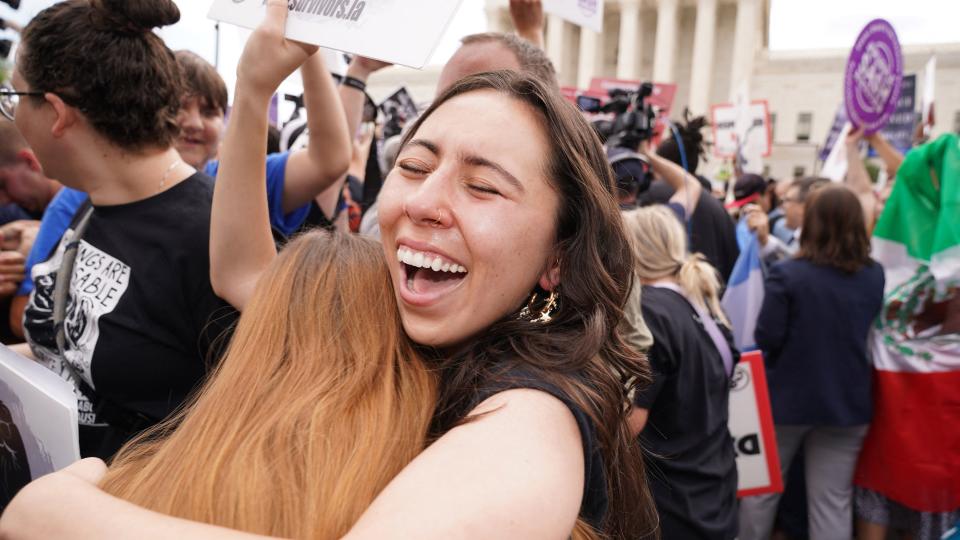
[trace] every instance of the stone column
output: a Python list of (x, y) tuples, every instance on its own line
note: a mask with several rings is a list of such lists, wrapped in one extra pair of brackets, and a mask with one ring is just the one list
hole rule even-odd
[(588, 88), (591, 80), (602, 66), (602, 49), (597, 45), (601, 35), (590, 29), (580, 27), (579, 58), (577, 84), (578, 88), (583, 89)]
[(675, 82), (674, 77), (675, 61), (677, 44), (678, 0), (659, 0), (656, 38), (655, 43), (653, 74), (653, 82), (670, 83)]
[(698, 0), (691, 74), (689, 107), (693, 114), (707, 114), (709, 105), (714, 57), (716, 25), (717, 0)]
[(617, 77), (623, 79), (639, 79), (639, 66), (641, 57), (640, 24), (640, 16), (641, 0), (620, 0), (620, 21), (619, 50), (617, 62)]
[(737, 12), (729, 93), (731, 101), (736, 94), (741, 84), (749, 80), (753, 72), (754, 62), (761, 36), (760, 19), (760, 0), (739, 0)]
[(554, 65), (562, 85), (565, 78), (563, 73), (567, 57), (565, 50), (567, 26), (569, 24), (563, 19), (557, 15), (549, 14), (548, 19), (546, 41), (546, 51), (550, 59)]

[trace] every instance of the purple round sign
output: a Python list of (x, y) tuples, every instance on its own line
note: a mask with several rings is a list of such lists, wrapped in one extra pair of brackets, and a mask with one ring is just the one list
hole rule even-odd
[(864, 132), (868, 134), (878, 131), (886, 124), (896, 107), (900, 94), (903, 71), (903, 63), (900, 45), (894, 28), (885, 19), (876, 19), (867, 24), (859, 36), (852, 50), (846, 67), (845, 78), (845, 108), (849, 119), (854, 126), (863, 128)]

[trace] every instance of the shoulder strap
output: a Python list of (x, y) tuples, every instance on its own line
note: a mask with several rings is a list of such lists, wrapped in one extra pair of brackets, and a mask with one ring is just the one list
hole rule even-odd
[(73, 275), (73, 271), (80, 243), (87, 228), (94, 209), (93, 205), (89, 202), (80, 208), (82, 215), (77, 224), (70, 242), (66, 245), (54, 290), (53, 321), (58, 352), (62, 355), (65, 343), (65, 331), (64, 324), (69, 290)]

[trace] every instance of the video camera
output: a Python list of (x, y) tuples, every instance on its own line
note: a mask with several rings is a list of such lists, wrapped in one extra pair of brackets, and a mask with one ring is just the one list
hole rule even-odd
[(597, 114), (601, 113), (614, 115), (613, 120), (597, 120), (593, 124), (599, 135), (608, 147), (618, 147), (636, 150), (640, 143), (653, 138), (658, 113), (648, 99), (653, 94), (653, 84), (645, 81), (635, 92), (621, 89), (613, 89), (609, 91), (609, 101), (603, 104), (600, 99), (589, 96), (577, 96), (577, 105), (584, 112)]

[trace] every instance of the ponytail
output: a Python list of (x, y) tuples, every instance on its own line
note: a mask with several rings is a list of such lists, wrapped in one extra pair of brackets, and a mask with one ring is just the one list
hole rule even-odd
[(634, 210), (623, 214), (624, 220), (634, 253), (636, 274), (640, 279), (653, 280), (674, 277), (683, 291), (690, 300), (711, 312), (716, 319), (729, 328), (732, 327), (720, 306), (719, 295), (721, 281), (715, 268), (707, 262), (702, 254), (688, 254), (687, 249), (687, 239), (686, 232), (673, 211), (663, 206), (658, 205)]
[(703, 255), (699, 253), (687, 255), (680, 267), (677, 277), (680, 286), (691, 301), (699, 304), (707, 309), (724, 325), (730, 328), (731, 324), (724, 313), (720, 304), (719, 292), (720, 288), (720, 279), (717, 271), (712, 265), (708, 263)]

